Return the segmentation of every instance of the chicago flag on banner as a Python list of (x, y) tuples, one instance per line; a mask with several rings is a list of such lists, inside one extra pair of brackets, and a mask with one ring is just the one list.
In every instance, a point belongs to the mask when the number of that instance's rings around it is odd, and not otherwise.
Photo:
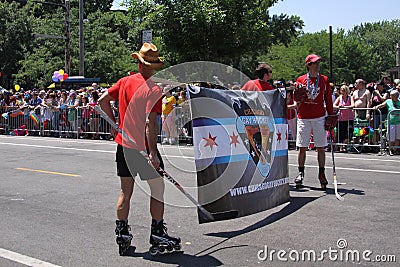
[[(212, 214), (225, 213), (240, 217), (252, 214), (272, 208), (289, 201), (288, 154), (288, 128), (286, 116), (287, 112), (285, 94), (278, 90), (259, 92), (224, 90), (187, 85), (187, 89), (189, 93), (193, 130), (193, 140), (197, 175), (198, 195), (198, 200), (201, 205)], [(199, 223), (211, 222), (199, 215)]]

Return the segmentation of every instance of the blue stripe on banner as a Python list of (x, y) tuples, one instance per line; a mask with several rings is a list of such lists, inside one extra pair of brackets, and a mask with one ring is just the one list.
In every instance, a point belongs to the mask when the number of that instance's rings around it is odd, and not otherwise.
[(285, 118), (274, 118), (275, 125), (276, 124), (287, 124), (287, 119)]
[(287, 156), (288, 154), (288, 150), (276, 150), (273, 152), (273, 156), (276, 157), (283, 156)]
[[(210, 163), (210, 159), (196, 159), (196, 164), (201, 164), (202, 160), (203, 161), (208, 165), (212, 165), (230, 163), (235, 162), (246, 161), (251, 160), (251, 156), (248, 154), (241, 154), (237, 155), (232, 155), (217, 157)], [(286, 156), (288, 155), (288, 150), (277, 150), (273, 152), (273, 156), (275, 157)]]
[(213, 160), (212, 165), (217, 164), (221, 164), (225, 163), (234, 162), (246, 161), (252, 158), (250, 156), (249, 154), (240, 154), (238, 155), (233, 155), (227, 156), (217, 157)]
[(193, 128), (194, 127), (210, 126), (215, 125), (229, 125), (236, 124), (236, 118), (196, 118), (196, 119), (192, 121)]

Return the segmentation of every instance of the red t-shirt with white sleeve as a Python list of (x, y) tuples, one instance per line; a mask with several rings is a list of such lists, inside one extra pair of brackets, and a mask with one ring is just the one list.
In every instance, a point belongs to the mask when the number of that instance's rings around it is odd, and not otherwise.
[(162, 107), (162, 91), (160, 87), (155, 84), (152, 80), (139, 73), (122, 78), (114, 85), (108, 89), (108, 92), (111, 97), (119, 101), (119, 125), (132, 139), (138, 145), (134, 146), (119, 133), (117, 135), (114, 141), (125, 147), (133, 148), (139, 150), (146, 150), (145, 141), (146, 122), (149, 112), (155, 112), (161, 115)]
[(318, 84), (317, 88), (315, 85), (317, 78), (315, 77), (310, 77), (308, 83), (308, 74), (305, 74), (297, 78), (296, 83), (304, 86), (308, 90), (306, 99), (301, 102), (298, 108), (298, 119), (313, 119), (325, 116), (326, 112), (330, 115), (334, 114), (333, 107), (332, 96), (332, 91), (330, 87), (329, 80), (327, 76), (319, 74)]

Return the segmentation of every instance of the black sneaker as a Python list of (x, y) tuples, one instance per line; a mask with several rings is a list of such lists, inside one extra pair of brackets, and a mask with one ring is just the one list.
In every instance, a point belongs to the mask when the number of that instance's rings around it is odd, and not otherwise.
[(318, 178), (320, 182), (321, 186), (321, 189), (326, 190), (327, 188), (328, 182), (326, 178), (325, 173), (319, 173)]

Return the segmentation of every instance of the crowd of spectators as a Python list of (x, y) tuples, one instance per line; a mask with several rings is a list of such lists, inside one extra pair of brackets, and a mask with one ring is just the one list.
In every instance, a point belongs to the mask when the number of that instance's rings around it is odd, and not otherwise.
[[(63, 136), (77, 138), (108, 139), (110, 130), (108, 124), (95, 112), (93, 108), (102, 93), (107, 88), (101, 88), (95, 82), (91, 86), (68, 90), (64, 89), (56, 90), (26, 90), (22, 89), (12, 94), (5, 90), (0, 91), (0, 104), (1, 114), (7, 113), (12, 114), (22, 111), (23, 115), (9, 122), (9, 128), (19, 128), (23, 126), (28, 129), (27, 134), (34, 135), (54, 136), (56, 137)], [(368, 83), (362, 79), (357, 79), (353, 84), (344, 83), (336, 86), (332, 84), (334, 108), (339, 112), (339, 121), (336, 133), (336, 142), (340, 144), (337, 149), (344, 152), (348, 149), (348, 145), (354, 137), (354, 130), (357, 126), (357, 122), (364, 122), (363, 126), (365, 126), (373, 132), (370, 144), (377, 144), (381, 142), (380, 135), (377, 129), (381, 128), (385, 131), (387, 127), (387, 116), (389, 111), (387, 106), (381, 104), (392, 98), (391, 92), (400, 90), (400, 80), (396, 78), (393, 82), (388, 76), (379, 81)], [(165, 111), (159, 119), (160, 123), (160, 136), (165, 136), (159, 141), (165, 144), (177, 144), (181, 136), (190, 137), (192, 129), (188, 123), (189, 116), (184, 104), (186, 97), (185, 89), (181, 87), (173, 88), (167, 86), (164, 90), (167, 95), (164, 99)], [(276, 88), (286, 88), (288, 104), (288, 112), (289, 132), (292, 137), (296, 136), (295, 116), (296, 104), (292, 96), (294, 85), (292, 81), (276, 80), (270, 83)], [(395, 147), (400, 145), (400, 136), (392, 129), (391, 145)], [(41, 129), (29, 118), (32, 112), (36, 115), (41, 124)], [(239, 84), (228, 85), (225, 89), (236, 90), (241, 89)], [(174, 112), (167, 108), (167, 98), (173, 102)], [(113, 105), (113, 110), (118, 118), (118, 104), (116, 101)], [(397, 120), (390, 119), (391, 125), (396, 129)], [(168, 121), (168, 114), (174, 118), (175, 125)], [(399, 149), (394, 148), (391, 153), (398, 154)], [(396, 100), (391, 107), (397, 109)], [(399, 116), (392, 112), (392, 116)], [(0, 118), (5, 124), (4, 118)]]
[[(108, 138), (109, 129), (107, 129), (107, 125), (93, 109), (104, 89), (94, 83), (90, 86), (86, 87), (80, 87), (79, 89), (41, 90), (34, 89), (30, 90), (25, 90), (21, 88), (19, 91), (12, 94), (8, 91), (4, 90), (0, 93), (0, 108), (1, 114), (9, 114), (1, 117), (3, 124), (8, 120), (8, 125), (10, 129), (27, 128), (26, 134), (33, 135), (39, 135), (59, 137), (61, 136), (70, 137), (92, 138), (93, 139)], [(35, 123), (31, 116), (36, 117), (39, 123)]]

